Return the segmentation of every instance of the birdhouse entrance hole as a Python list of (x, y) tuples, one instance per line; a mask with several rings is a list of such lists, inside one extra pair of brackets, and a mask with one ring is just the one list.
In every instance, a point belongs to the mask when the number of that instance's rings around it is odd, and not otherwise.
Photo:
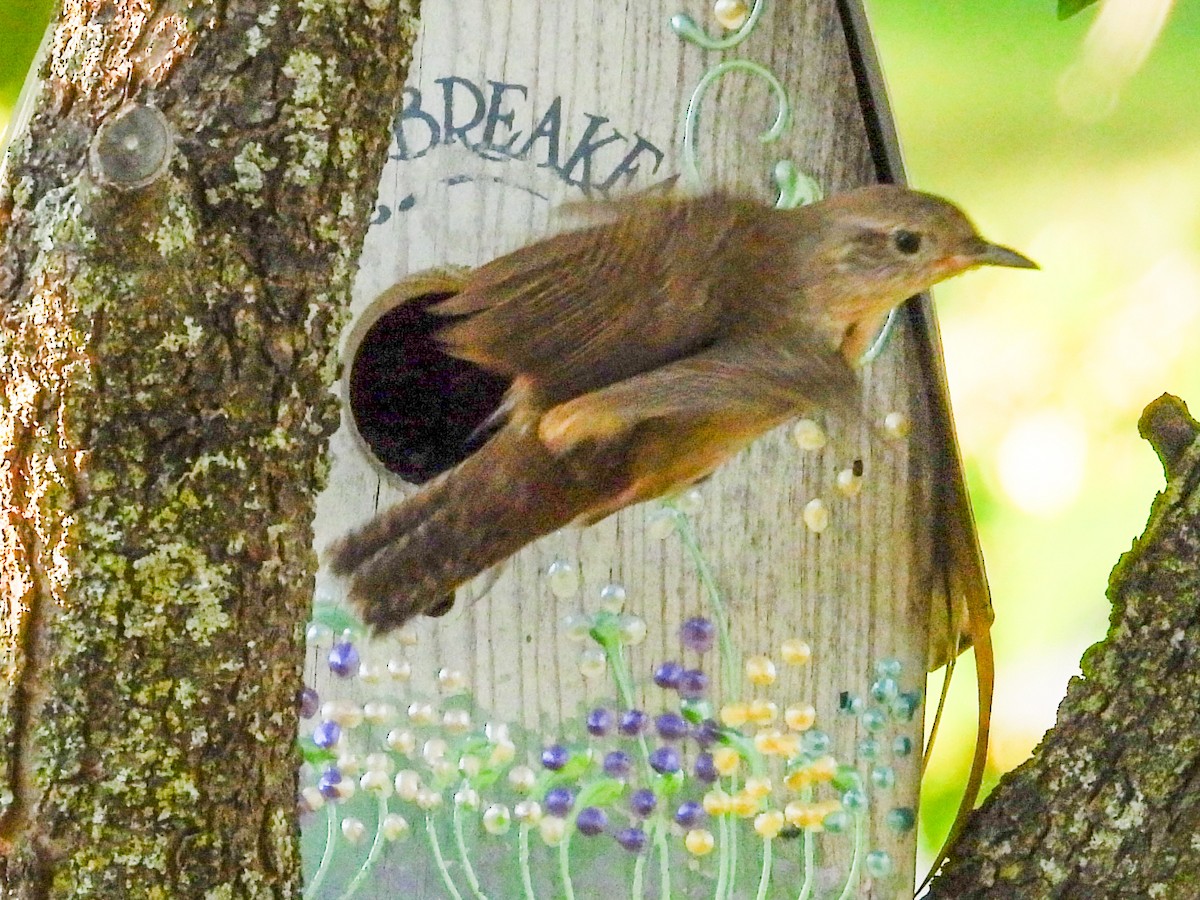
[(420, 484), (461, 462), (487, 439), (480, 428), (499, 405), (508, 384), (507, 380), (445, 353), (435, 335), (452, 320), (429, 311), (431, 306), (454, 295), (454, 277), (432, 274), (403, 281), (379, 297), (360, 319), (350, 338), (347, 356), (349, 363), (344, 392), (353, 427), (368, 453), (384, 468), (411, 483)]

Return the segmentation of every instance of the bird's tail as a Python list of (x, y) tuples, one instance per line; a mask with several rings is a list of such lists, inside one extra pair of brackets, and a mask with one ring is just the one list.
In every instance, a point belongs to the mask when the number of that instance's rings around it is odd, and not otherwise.
[(448, 610), (455, 588), (516, 552), (526, 544), (573, 521), (605, 495), (605, 479), (592, 467), (583, 478), (584, 468), (551, 454), (533, 434), (511, 426), (500, 429), (481, 449), (453, 469), (424, 486), (418, 493), (383, 512), (358, 530), (338, 540), (329, 551), (331, 569), (335, 574), (351, 576), (350, 595), (367, 623), (380, 631), (389, 631), (422, 614), (439, 614)]

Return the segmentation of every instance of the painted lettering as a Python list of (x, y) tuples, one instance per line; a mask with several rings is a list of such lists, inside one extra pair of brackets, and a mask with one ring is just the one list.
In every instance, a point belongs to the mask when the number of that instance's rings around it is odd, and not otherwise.
[[(442, 144), (453, 144), (457, 136), (467, 148), (475, 149), (466, 133), (476, 127), (484, 120), (486, 113), (486, 105), (483, 93), (476, 85), (467, 79), (455, 76), (437, 79), (435, 83), (442, 85), (444, 100), (444, 113), (442, 135)], [(455, 107), (456, 89), (460, 86), (464, 88), (474, 102), (474, 109), (468, 121), (461, 123), (455, 123)]]
[[(423, 156), (440, 141), (441, 129), (436, 119), (421, 108), (422, 95), (419, 89), (407, 86), (404, 90), (401, 110), (393, 122), (393, 133), (397, 146), (397, 152), (391, 156), (395, 159), (406, 160), (418, 159)], [(410, 143), (406, 123), (419, 122), (428, 129), (427, 139), (422, 149), (414, 151)]]
[[(512, 156), (512, 147), (521, 136), (520, 131), (513, 131), (513, 122), (516, 114), (515, 110), (501, 111), (505, 92), (510, 91), (519, 93), (523, 99), (529, 95), (527, 86), (488, 80), (492, 89), (487, 111), (486, 123), (479, 149), (483, 152), (490, 152), (506, 156)], [(496, 145), (497, 130), (502, 125), (512, 133), (504, 145)]]

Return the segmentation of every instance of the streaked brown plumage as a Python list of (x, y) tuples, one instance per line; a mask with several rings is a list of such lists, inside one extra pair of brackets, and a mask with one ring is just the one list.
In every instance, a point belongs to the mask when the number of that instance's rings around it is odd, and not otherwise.
[(800, 209), (782, 211), (753, 200), (718, 194), (680, 199), (642, 197), (595, 207), (600, 223), (543, 240), (482, 266), (452, 286), (458, 293), (432, 310), (459, 318), (440, 334), (449, 352), (514, 379), (504, 406), (507, 419), (492, 438), (466, 461), (334, 545), (330, 562), (335, 573), (352, 575), (351, 594), (369, 624), (382, 631), (398, 627), (415, 615), (445, 612), (452, 589), (541, 536), (573, 522), (591, 524), (630, 504), (660, 496), (703, 478), (759, 435), (808, 409), (858, 415), (858, 387), (853, 368), (891, 308), (931, 285), (980, 264), (1033, 267), (1024, 256), (982, 240), (961, 211), (943, 199), (899, 187), (879, 185), (852, 191)]

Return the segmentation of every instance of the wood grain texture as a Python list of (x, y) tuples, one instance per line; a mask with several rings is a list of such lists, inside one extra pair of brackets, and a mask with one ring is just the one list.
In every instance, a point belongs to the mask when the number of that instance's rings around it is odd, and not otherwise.
[[(645, 187), (679, 171), (681, 120), (689, 95), (707, 67), (735, 56), (756, 60), (777, 74), (795, 103), (795, 124), (777, 145), (761, 145), (756, 137), (774, 120), (775, 107), (764, 84), (739, 73), (725, 78), (711, 91), (701, 115), (700, 168), (707, 181), (770, 197), (774, 161), (789, 158), (831, 193), (876, 180), (840, 18), (834, 0), (772, 4), (752, 38), (731, 54), (707, 53), (678, 39), (667, 26), (671, 15), (684, 10), (712, 28), (708, 4), (687, 0), (560, 0), (552, 4), (499, 3), (480, 0), (426, 0), (410, 87), (420, 91), (422, 108), (445, 130), (444, 81), (453, 75), (480, 87), (490, 102), (489, 81), (528, 87), (503, 93), (502, 110), (515, 112), (511, 124), (497, 126), (491, 143), (522, 145), (555, 98), (561, 98), (562, 161), (597, 115), (607, 119), (596, 134), (625, 136), (594, 156), (593, 181), (603, 181), (640, 135), (666, 154), (656, 172), (651, 154), (640, 157), (641, 171), (612, 189)], [(840, 758), (850, 759), (864, 730), (836, 712), (841, 691), (866, 695), (875, 661), (892, 656), (903, 662), (905, 687), (923, 687), (930, 579), (930, 474), (924, 463), (928, 387), (921, 381), (908, 316), (903, 322), (879, 360), (863, 370), (865, 420), (878, 426), (887, 412), (902, 411), (915, 425), (908, 440), (893, 440), (860, 424), (827, 423), (831, 439), (823, 452), (801, 452), (785, 427), (757, 442), (703, 487), (703, 509), (694, 519), (700, 541), (730, 606), (734, 643), (744, 655), (774, 654), (786, 638), (803, 637), (815, 648), (811, 666), (786, 670), (769, 694), (780, 703), (813, 702)], [(415, 648), (380, 640), (369, 652), (383, 659), (405, 654), (413, 664), (412, 694), (436, 695), (436, 671), (448, 665), (467, 673), (480, 707), (501, 718), (547, 729), (614, 694), (609, 678), (586, 681), (576, 668), (580, 647), (565, 637), (564, 614), (596, 608), (599, 589), (613, 579), (627, 586), (629, 610), (645, 618), (650, 635), (631, 653), (635, 675), (645, 681), (654, 663), (679, 657), (679, 622), (706, 611), (702, 586), (677, 536), (658, 541), (646, 532), (657, 505), (647, 503), (585, 530), (565, 530), (518, 553), (485, 599), (415, 626)], [(381, 290), (410, 273), (446, 264), (477, 265), (554, 228), (553, 206), (587, 195), (546, 164), (544, 143), (524, 161), (454, 142), (441, 142), (416, 158), (390, 161), (383, 177), (379, 202), (395, 212), (368, 234), (355, 308), (361, 313)], [(344, 424), (334, 439), (330, 485), (319, 502), (316, 537), (319, 548), (412, 489), (378, 474)], [(898, 840), (881, 823), (889, 806), (917, 806), (920, 715), (906, 732), (918, 750), (896, 769), (899, 782), (877, 809), (869, 845), (891, 851), (899, 873), (863, 896), (910, 895), (914, 852), (910, 834)], [(561, 558), (580, 567), (582, 589), (570, 600), (555, 599), (543, 576), (550, 563)], [(861, 496), (846, 499), (834, 489), (835, 475), (860, 458), (867, 474)], [(801, 512), (812, 498), (823, 497), (833, 516), (821, 535), (807, 530)], [(469, 89), (455, 83), (453, 122), (463, 125), (473, 119)], [(410, 118), (405, 136), (411, 156), (424, 147), (429, 123)], [(333, 597), (345, 588), (321, 574), (318, 591)], [(464, 135), (476, 144), (484, 140), (487, 116)], [(713, 662), (708, 666), (717, 696), (727, 691)], [(662, 703), (654, 685), (642, 692), (651, 707)]]

